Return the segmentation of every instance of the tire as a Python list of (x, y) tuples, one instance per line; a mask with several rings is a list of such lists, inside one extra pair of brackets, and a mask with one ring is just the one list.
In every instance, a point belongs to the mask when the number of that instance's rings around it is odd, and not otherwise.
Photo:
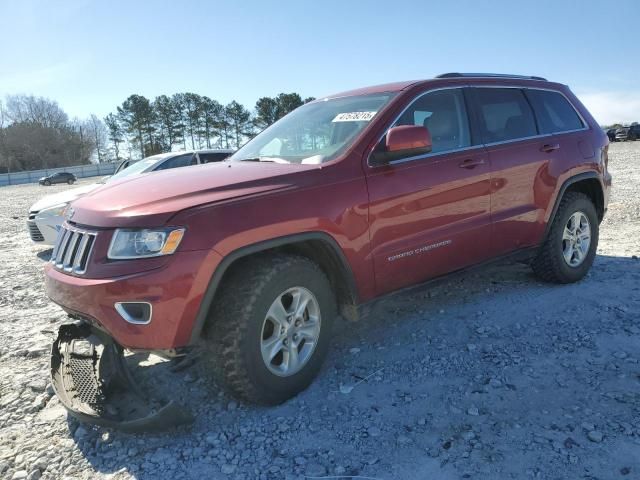
[(46, 180), (42, 183), (46, 186), (51, 186), (51, 182), (48, 180)]
[[(239, 399), (253, 403), (268, 405), (280, 404), (307, 388), (319, 371), (329, 346), (331, 326), (337, 314), (335, 297), (328, 279), (318, 265), (304, 257), (294, 255), (270, 254), (250, 258), (235, 267), (226, 277), (216, 298), (204, 332), (208, 371), (223, 388)], [(302, 315), (306, 318), (293, 322), (289, 320), (287, 333), (278, 333), (276, 326), (280, 326), (266, 315), (278, 300), (287, 312), (293, 309), (292, 304), (287, 307), (286, 302), (291, 295), (285, 292), (292, 292), (300, 298), (308, 292), (312, 295)], [(314, 318), (319, 318), (317, 341), (308, 343), (301, 341), (303, 334), (299, 334), (296, 358), (300, 360), (297, 371), (293, 368), (287, 373), (285, 367), (295, 365), (290, 354), (285, 358), (285, 349), (293, 347), (296, 334), (291, 332), (314, 328)], [(289, 336), (289, 346), (283, 348), (268, 365), (263, 356), (263, 349), (279, 335)], [(303, 351), (308, 355), (304, 362)]]
[(74, 181), (73, 179), (70, 179), (66, 182), (70, 185), (73, 185)]
[[(563, 196), (548, 234), (532, 264), (533, 271), (541, 279), (548, 282), (565, 284), (579, 281), (586, 275), (593, 263), (597, 249), (599, 233), (599, 223), (597, 213), (593, 202), (584, 194), (577, 192), (568, 192)], [(579, 235), (570, 235), (577, 243), (573, 248), (575, 254), (571, 254), (571, 240), (565, 240), (565, 226), (571, 234), (570, 221), (577, 223), (576, 219), (581, 219), (579, 223), (583, 226), (575, 231), (584, 232)], [(587, 221), (590, 236), (588, 246), (584, 243), (584, 237)], [(582, 260), (578, 259), (582, 254)]]

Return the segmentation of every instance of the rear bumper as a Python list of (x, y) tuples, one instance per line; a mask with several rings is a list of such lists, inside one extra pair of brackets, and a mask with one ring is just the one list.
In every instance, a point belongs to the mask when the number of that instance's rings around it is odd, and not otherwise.
[[(136, 350), (171, 350), (189, 345), (192, 331), (199, 308), (210, 280), (221, 258), (214, 250), (182, 252), (174, 254), (169, 262), (163, 267), (141, 273), (114, 278), (92, 279), (62, 273), (49, 264), (45, 268), (45, 288), (49, 297), (69, 313), (98, 325), (124, 347)], [(148, 324), (131, 324), (119, 314), (114, 305), (118, 302), (147, 302), (152, 305), (153, 314)]]

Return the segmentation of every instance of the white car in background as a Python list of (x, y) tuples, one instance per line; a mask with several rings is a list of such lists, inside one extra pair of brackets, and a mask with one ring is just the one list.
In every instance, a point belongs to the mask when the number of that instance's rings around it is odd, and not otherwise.
[(64, 220), (63, 213), (68, 204), (105, 183), (123, 178), (132, 175), (187, 166), (222, 161), (232, 154), (235, 150), (223, 149), (210, 149), (182, 152), (172, 152), (150, 156), (117, 170), (113, 176), (105, 178), (101, 182), (75, 188), (46, 196), (31, 206), (28, 213), (27, 227), (32, 241), (38, 244), (49, 245), (54, 245), (58, 231)]

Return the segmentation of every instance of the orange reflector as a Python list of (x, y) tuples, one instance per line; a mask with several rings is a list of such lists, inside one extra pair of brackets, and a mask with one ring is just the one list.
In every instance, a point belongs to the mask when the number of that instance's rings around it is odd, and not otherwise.
[(165, 255), (174, 253), (180, 243), (184, 233), (185, 229), (177, 229), (170, 232), (165, 243), (164, 247), (162, 248), (161, 253)]

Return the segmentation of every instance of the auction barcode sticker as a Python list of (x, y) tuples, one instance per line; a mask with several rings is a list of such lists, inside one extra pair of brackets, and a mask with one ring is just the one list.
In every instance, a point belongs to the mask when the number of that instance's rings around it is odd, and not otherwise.
[(363, 112), (353, 112), (341, 113), (336, 116), (331, 122), (343, 122), (366, 121), (370, 121), (374, 117), (377, 112), (375, 111), (367, 111)]

